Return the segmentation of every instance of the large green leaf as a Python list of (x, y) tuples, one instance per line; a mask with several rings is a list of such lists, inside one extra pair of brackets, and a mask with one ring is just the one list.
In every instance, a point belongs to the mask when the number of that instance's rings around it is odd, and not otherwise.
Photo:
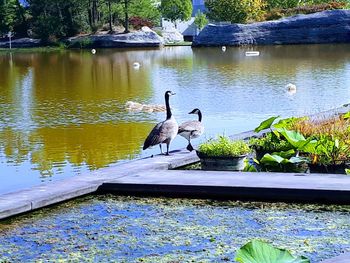
[(312, 138), (305, 139), (305, 137), (300, 133), (296, 131), (290, 131), (284, 128), (280, 128), (278, 129), (277, 129), (285, 138), (291, 145), (297, 149), (301, 150), (305, 150), (306, 147), (307, 149), (308, 150), (312, 150), (309, 148), (312, 148), (316, 146), (316, 140), (312, 140)]
[(260, 159), (260, 163), (272, 165), (283, 163), (282, 162), (286, 159), (278, 155), (272, 154), (274, 155), (269, 154), (265, 154), (261, 160)]
[(257, 132), (259, 132), (265, 129), (270, 128), (271, 128), (271, 126), (276, 119), (280, 117), (281, 116), (275, 116), (271, 117), (269, 119), (265, 120), (262, 122), (260, 124), (254, 131)]
[(300, 257), (293, 257), (288, 250), (276, 248), (269, 244), (263, 241), (259, 240), (252, 240), (242, 247), (237, 251), (235, 261), (242, 263), (310, 263), (310, 260), (302, 256)]

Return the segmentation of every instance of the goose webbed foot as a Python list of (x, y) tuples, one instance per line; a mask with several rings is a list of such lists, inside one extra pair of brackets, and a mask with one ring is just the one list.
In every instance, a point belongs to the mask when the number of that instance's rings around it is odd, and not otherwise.
[(186, 148), (188, 151), (192, 152), (194, 149), (192, 145), (191, 144), (190, 142)]

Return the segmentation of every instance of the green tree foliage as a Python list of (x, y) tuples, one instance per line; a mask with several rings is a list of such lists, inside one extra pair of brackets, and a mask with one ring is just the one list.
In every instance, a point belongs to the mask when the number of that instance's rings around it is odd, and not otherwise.
[(17, 35), (21, 36), (25, 35), (27, 30), (25, 14), (25, 10), (23, 6), (21, 6), (18, 0), (0, 0), (0, 34), (4, 34), (9, 32), (10, 31), (16, 31)]
[(194, 22), (198, 29), (201, 30), (204, 26), (208, 24), (208, 18), (207, 20), (206, 15), (199, 10), (198, 10), (197, 14), (196, 14)]
[(83, 30), (87, 30), (89, 18), (86, 9), (88, 0), (74, 1), (76, 0), (48, 0), (44, 1), (40, 0), (28, 0), (29, 8), (32, 18), (32, 24), (33, 32), (39, 37), (45, 40), (71, 36)]
[(208, 10), (208, 17), (215, 21), (226, 21), (234, 23), (243, 23), (249, 20), (260, 20), (264, 11), (265, 3), (263, 0), (207, 0), (205, 3), (206, 7)]
[(162, 0), (160, 9), (162, 14), (164, 18), (171, 21), (175, 23), (175, 22), (179, 20), (182, 21), (186, 21), (190, 19), (191, 18), (192, 10), (192, 1), (190, 0)]
[(267, 8), (268, 10), (275, 9), (282, 9), (293, 8), (301, 6), (315, 5), (329, 3), (333, 2), (349, 4), (349, 1), (347, 0), (266, 0)]
[(130, 16), (140, 17), (147, 20), (151, 21), (154, 25), (158, 25), (160, 21), (161, 17), (161, 14), (159, 9), (157, 5), (158, 1), (154, 0), (140, 0), (136, 1), (133, 1), (130, 5)]

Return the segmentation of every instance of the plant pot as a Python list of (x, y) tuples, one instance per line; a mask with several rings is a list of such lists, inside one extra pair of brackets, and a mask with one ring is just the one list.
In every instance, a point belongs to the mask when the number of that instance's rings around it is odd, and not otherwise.
[(350, 164), (348, 163), (343, 163), (341, 164), (330, 165), (318, 164), (309, 164), (309, 167), (310, 173), (321, 173), (338, 174), (346, 174), (345, 169), (350, 169)]
[(247, 155), (243, 155), (234, 157), (220, 156), (211, 156), (205, 155), (197, 151), (197, 154), (200, 159), (201, 163), (202, 170), (220, 171), (240, 171), (244, 169), (245, 165), (245, 160), (247, 157)]

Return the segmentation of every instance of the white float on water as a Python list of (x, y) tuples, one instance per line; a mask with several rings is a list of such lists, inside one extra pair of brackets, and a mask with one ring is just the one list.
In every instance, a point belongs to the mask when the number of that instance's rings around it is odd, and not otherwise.
[(96, 54), (96, 49), (92, 49), (91, 52), (92, 54)]
[(222, 51), (225, 52), (226, 50), (226, 46), (222, 46)]
[(134, 61), (133, 66), (135, 69), (139, 69), (141, 65), (140, 64), (139, 62), (135, 62)]
[(245, 54), (245, 56), (259, 56), (260, 54), (260, 52), (258, 51), (246, 51)]
[(285, 86), (287, 90), (288, 93), (291, 94), (295, 94), (297, 90), (297, 89), (296, 85), (295, 85), (291, 83), (290, 83)]

